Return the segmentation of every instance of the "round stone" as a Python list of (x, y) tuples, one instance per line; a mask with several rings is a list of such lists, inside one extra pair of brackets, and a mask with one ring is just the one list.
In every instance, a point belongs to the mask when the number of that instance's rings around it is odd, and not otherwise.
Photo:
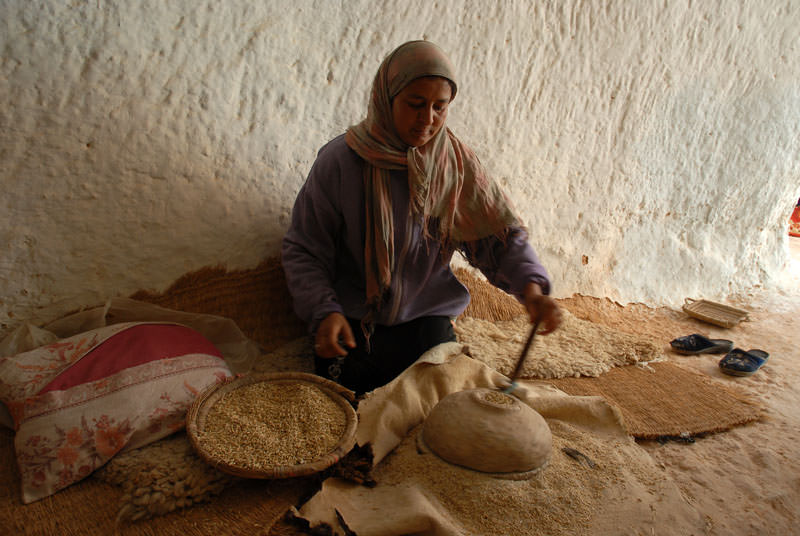
[(540, 414), (516, 398), (495, 389), (479, 388), (449, 394), (440, 400), (430, 413), (422, 427), (423, 442), (437, 455), (448, 462), (475, 470), (490, 473), (528, 472), (543, 467), (549, 459), (552, 446), (552, 435), (546, 422)]

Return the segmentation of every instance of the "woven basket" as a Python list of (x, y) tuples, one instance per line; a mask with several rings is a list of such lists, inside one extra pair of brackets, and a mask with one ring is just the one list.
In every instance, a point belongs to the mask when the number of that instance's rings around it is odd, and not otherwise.
[[(240, 477), (262, 479), (278, 479), (305, 476), (319, 472), (335, 464), (351, 450), (355, 444), (355, 436), (357, 424), (357, 415), (350, 402), (353, 398), (353, 393), (340, 385), (316, 375), (298, 372), (282, 372), (284, 373), (255, 374), (232, 379), (208, 388), (199, 395), (187, 412), (186, 425), (187, 434), (194, 449), (205, 462), (223, 472)], [(278, 382), (310, 385), (319, 389), (339, 405), (345, 413), (346, 423), (342, 437), (332, 450), (317, 460), (302, 464), (287, 466), (276, 466), (266, 470), (257, 470), (232, 464), (227, 460), (212, 456), (205, 450), (199, 438), (204, 429), (206, 418), (211, 408), (227, 394), (235, 390), (259, 382)]]
[(748, 311), (718, 303), (705, 300), (695, 300), (687, 297), (683, 306), (683, 310), (690, 316), (709, 323), (723, 327), (730, 328), (738, 324), (740, 321), (748, 319)]

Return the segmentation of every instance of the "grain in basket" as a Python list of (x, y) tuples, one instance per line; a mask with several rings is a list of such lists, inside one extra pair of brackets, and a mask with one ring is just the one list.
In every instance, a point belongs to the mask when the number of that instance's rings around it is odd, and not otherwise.
[(205, 418), (203, 429), (199, 431), (197, 441), (208, 457), (225, 460), (228, 464), (256, 471), (268, 470), (275, 467), (299, 465), (312, 462), (332, 451), (340, 441), (347, 425), (347, 417), (342, 407), (323, 390), (311, 384), (295, 382), (257, 382), (232, 390), (219, 399), (209, 410)]

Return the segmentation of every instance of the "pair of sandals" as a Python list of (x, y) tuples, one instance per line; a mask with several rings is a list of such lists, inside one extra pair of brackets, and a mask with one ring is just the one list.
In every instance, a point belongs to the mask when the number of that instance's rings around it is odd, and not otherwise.
[(733, 347), (733, 341), (722, 339), (710, 339), (698, 333), (674, 339), (670, 344), (675, 352), (686, 355), (692, 355), (704, 353), (714, 354), (727, 353), (718, 364), (722, 372), (730, 375), (743, 377), (752, 375), (768, 360), (769, 354), (760, 349), (752, 349), (748, 351)]

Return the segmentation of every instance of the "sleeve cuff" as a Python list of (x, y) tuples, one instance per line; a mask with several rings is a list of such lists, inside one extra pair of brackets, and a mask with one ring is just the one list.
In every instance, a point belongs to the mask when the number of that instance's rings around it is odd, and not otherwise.
[(332, 313), (339, 313), (344, 314), (341, 305), (335, 302), (329, 302), (322, 304), (314, 310), (311, 321), (309, 325), (309, 334), (315, 334), (322, 320)]

